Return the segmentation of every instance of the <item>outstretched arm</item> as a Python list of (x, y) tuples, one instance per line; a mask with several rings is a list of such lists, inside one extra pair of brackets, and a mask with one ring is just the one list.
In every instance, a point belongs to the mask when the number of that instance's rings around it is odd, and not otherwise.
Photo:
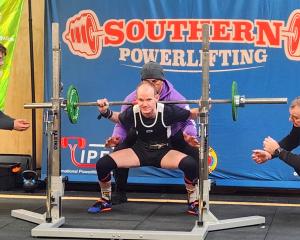
[(284, 149), (282, 149), (282, 150), (278, 156), (280, 159), (290, 166), (293, 167), (296, 172), (300, 175), (300, 155), (292, 153), (291, 151), (288, 151)]
[(264, 150), (268, 152), (272, 155), (274, 155), (275, 150), (279, 148), (280, 146), (278, 142), (269, 136), (264, 139), (263, 144)]
[(108, 118), (111, 121), (117, 123), (119, 123), (119, 112), (113, 112), (113, 111), (109, 109), (109, 104), (107, 99), (99, 99), (98, 101), (97, 99), (98, 109), (99, 111), (104, 118)]
[(1, 111), (0, 112), (0, 129), (9, 130), (23, 131), (27, 130), (30, 126), (30, 124), (28, 120), (22, 119), (14, 119), (5, 114)]
[(19, 131), (23, 131), (27, 130), (30, 126), (30, 124), (27, 120), (23, 119), (15, 119), (14, 122), (14, 128), (12, 129)]
[(300, 144), (300, 127), (294, 127), (293, 125), (293, 127), (289, 134), (286, 136), (281, 140), (279, 142), (280, 147), (281, 147), (289, 151), (290, 151), (299, 146)]
[(14, 119), (5, 114), (1, 111), (0, 112), (0, 129), (9, 130), (13, 130), (14, 126)]
[(256, 149), (252, 151), (252, 158), (256, 163), (261, 164), (266, 162), (272, 158), (271, 154), (264, 150), (258, 149)]
[(290, 166), (294, 168), (297, 173), (300, 174), (300, 155), (292, 153), (291, 150), (299, 146), (300, 130), (300, 128), (293, 127), (293, 128), (289, 135), (282, 139), (279, 143), (275, 140), (270, 137), (265, 138), (264, 143), (264, 150), (268, 152), (270, 154), (272, 154), (272, 158), (278, 157), (280, 159)]
[[(280, 145), (280, 143), (278, 143), (273, 139), (270, 137), (269, 137), (265, 139), (264, 144), (264, 149), (271, 153), (273, 158), (277, 157), (283, 161), (287, 164), (294, 168), (297, 173), (300, 174), (300, 155), (292, 153), (290, 150), (291, 149), (295, 148), (295, 145), (284, 144)], [(284, 138), (287, 139), (287, 138), (288, 137)], [(291, 144), (293, 142), (292, 140)], [(293, 146), (293, 147), (294, 148), (290, 147)]]

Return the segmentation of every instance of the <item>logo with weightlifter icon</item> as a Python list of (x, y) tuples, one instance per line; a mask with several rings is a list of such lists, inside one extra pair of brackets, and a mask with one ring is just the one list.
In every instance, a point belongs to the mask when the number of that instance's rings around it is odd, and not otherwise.
[[(296, 9), (290, 14), (286, 26), (284, 21), (274, 20), (256, 19), (252, 21), (245, 19), (133, 19), (129, 20), (121, 19), (110, 19), (101, 24), (95, 12), (89, 9), (81, 11), (67, 20), (65, 30), (63, 33), (63, 40), (68, 46), (72, 54), (89, 59), (94, 59), (99, 58), (104, 47), (120, 47), (127, 42), (130, 43), (139, 43), (146, 41), (156, 43), (167, 41), (174, 43), (187, 42), (193, 43), (202, 42), (202, 32), (201, 25), (205, 23), (210, 24), (210, 42), (225, 43), (233, 43), (252, 44), (256, 47), (275, 48), (282, 48), (282, 42), (284, 45), (284, 50), (287, 58), (294, 61), (300, 61), (300, 9)], [(191, 50), (185, 52), (171, 50), (168, 52), (157, 49), (141, 49), (137, 48), (130, 51), (126, 48), (120, 48), (120, 59), (127, 57), (137, 58), (141, 55), (146, 54), (151, 55), (159, 53), (161, 58), (165, 54), (173, 55), (179, 57), (184, 54), (186, 58), (201, 55), (201, 53)], [(258, 58), (257, 62), (265, 60), (258, 55), (266, 54), (263, 52), (244, 52), (240, 50), (240, 58), (245, 54), (252, 54), (253, 59)], [(234, 58), (235, 51), (221, 51), (219, 52), (211, 51), (212, 57), (215, 55), (220, 57), (226, 55)]]

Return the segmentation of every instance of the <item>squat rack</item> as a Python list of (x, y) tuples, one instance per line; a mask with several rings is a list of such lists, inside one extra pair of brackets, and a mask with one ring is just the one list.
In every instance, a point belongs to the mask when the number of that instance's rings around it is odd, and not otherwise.
[[(192, 231), (153, 231), (131, 230), (105, 229), (71, 228), (60, 228), (65, 222), (65, 217), (62, 216), (62, 204), (61, 200), (64, 193), (63, 179), (60, 172), (61, 158), (60, 140), (61, 138), (61, 109), (64, 99), (60, 97), (61, 87), (60, 71), (61, 55), (61, 51), (59, 41), (59, 23), (52, 23), (52, 42), (53, 64), (53, 96), (51, 104), (47, 103), (50, 109), (50, 117), (47, 122), (48, 143), (47, 170), (47, 186), (46, 213), (42, 214), (36, 213), (22, 209), (12, 210), (11, 216), (24, 220), (38, 224), (39, 225), (31, 230), (31, 236), (36, 237), (75, 238), (116, 239), (136, 239), (171, 240), (197, 240), (204, 239), (209, 231), (219, 230), (247, 226), (265, 224), (265, 218), (260, 216), (254, 216), (222, 220), (218, 220), (209, 210), (209, 201), (210, 181), (208, 178), (208, 168), (209, 140), (208, 133), (210, 104), (209, 93), (209, 24), (203, 25), (203, 55), (202, 96), (199, 102), (200, 111), (200, 115), (198, 119), (199, 129), (199, 133), (201, 137), (199, 151), (200, 158), (199, 171), (200, 175), (199, 182), (199, 216), (195, 223)], [(34, 108), (46, 108), (43, 106), (37, 106)]]

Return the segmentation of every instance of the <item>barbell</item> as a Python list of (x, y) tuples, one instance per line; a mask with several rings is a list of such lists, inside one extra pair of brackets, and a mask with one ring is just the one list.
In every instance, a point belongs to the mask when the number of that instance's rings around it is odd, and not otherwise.
[[(244, 96), (238, 94), (238, 88), (237, 83), (233, 80), (231, 91), (231, 99), (210, 99), (209, 104), (232, 104), (232, 115), (233, 121), (237, 121), (237, 111), (238, 107), (243, 107), (247, 104), (286, 104), (288, 100), (285, 98), (247, 98)], [(79, 118), (79, 107), (86, 106), (98, 106), (97, 102), (80, 102), (78, 90), (72, 85), (68, 87), (67, 97), (61, 101), (61, 106), (67, 112), (69, 120), (72, 124), (76, 124)], [(201, 98), (196, 100), (184, 100), (164, 101), (160, 101), (161, 103), (168, 104), (197, 104), (201, 109)], [(52, 108), (52, 102), (47, 102), (45, 103), (34, 103), (24, 104), (24, 109), (47, 108)], [(110, 106), (125, 105), (133, 105), (136, 104), (132, 102), (116, 101), (110, 101), (109, 104)]]

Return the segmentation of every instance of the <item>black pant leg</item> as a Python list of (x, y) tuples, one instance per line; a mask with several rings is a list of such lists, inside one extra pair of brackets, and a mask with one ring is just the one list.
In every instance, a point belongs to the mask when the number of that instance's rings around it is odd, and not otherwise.
[[(115, 179), (116, 189), (115, 187), (116, 192), (122, 192), (126, 193), (128, 176), (129, 172), (129, 169), (127, 168), (116, 168), (113, 172), (113, 174)], [(122, 143), (115, 147), (114, 152), (120, 150), (124, 149), (129, 147), (127, 143)]]
[[(127, 182), (128, 178), (129, 170), (128, 168), (118, 168), (113, 171), (116, 185), (116, 192), (119, 193), (126, 193), (127, 187)], [(122, 143), (115, 147), (114, 152), (120, 150), (132, 147), (135, 142), (137, 137), (135, 129), (131, 128), (133, 129), (128, 130), (127, 135), (127, 136)]]
[(127, 190), (127, 182), (128, 178), (129, 170), (128, 168), (118, 168), (113, 171), (113, 172), (115, 180), (116, 188), (115, 187), (116, 192), (126, 192)]

